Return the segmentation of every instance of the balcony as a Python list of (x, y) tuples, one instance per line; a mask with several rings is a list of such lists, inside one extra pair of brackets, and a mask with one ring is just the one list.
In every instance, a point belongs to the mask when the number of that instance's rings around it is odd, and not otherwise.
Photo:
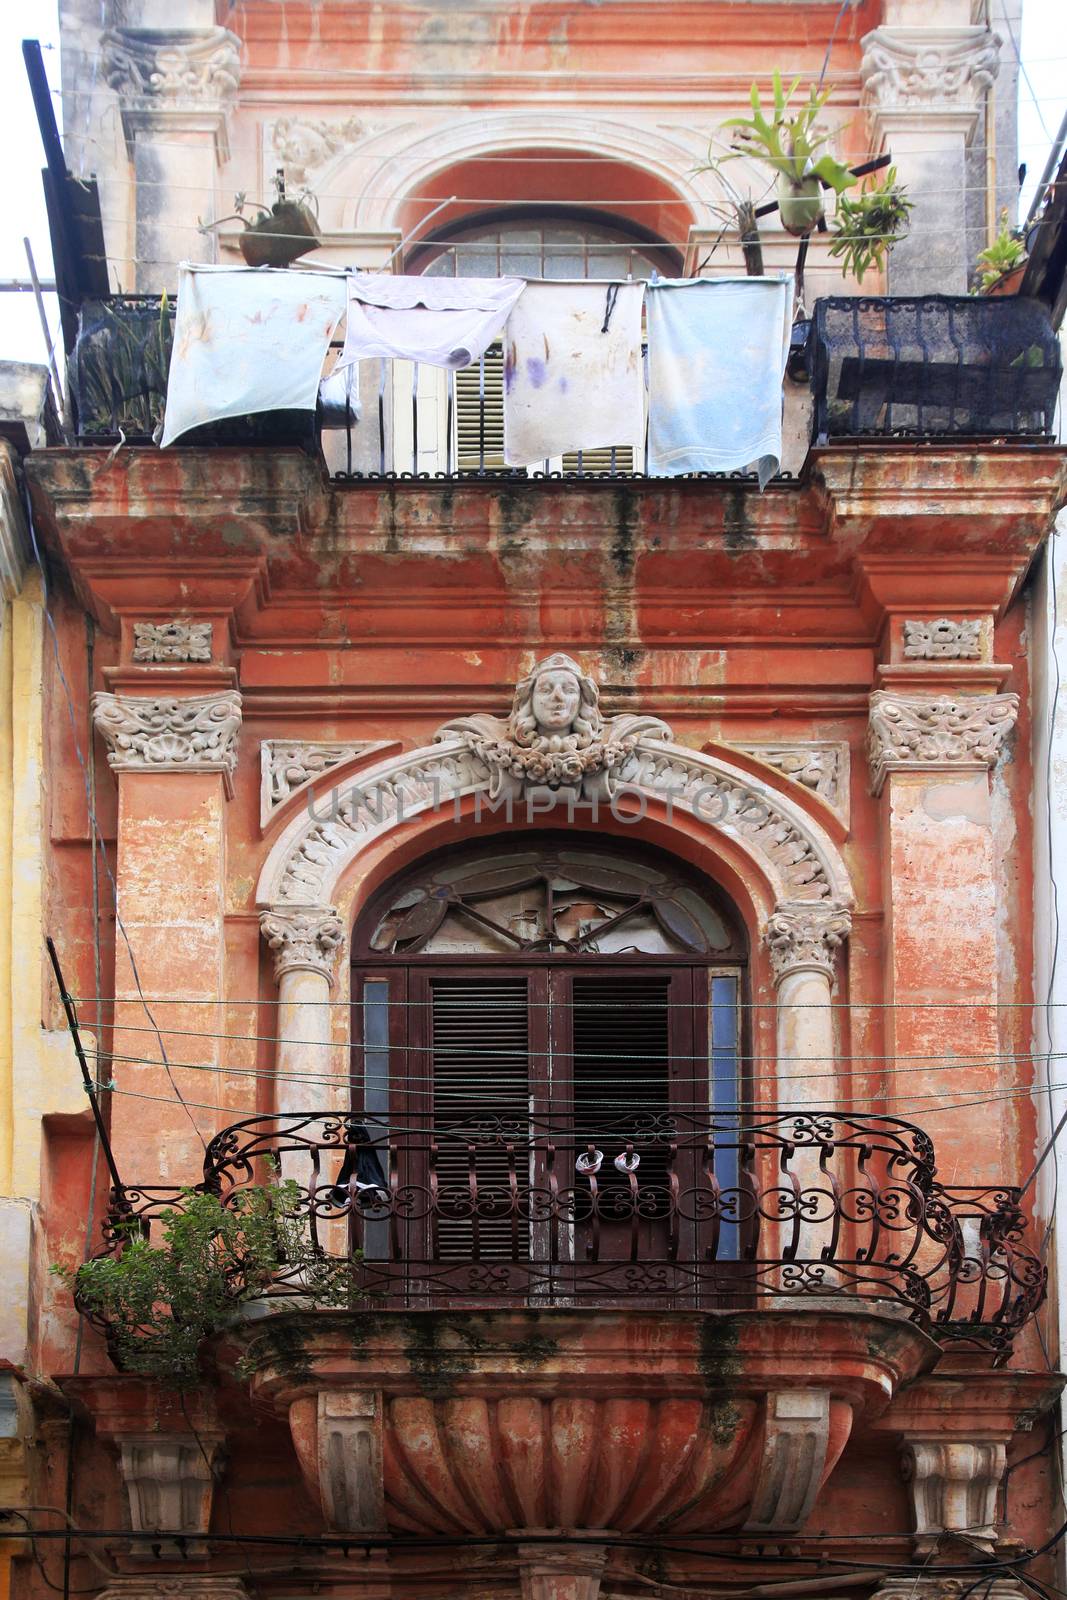
[[(1062, 371), (1059, 344), (1044, 307), (1012, 296), (896, 298), (857, 296), (818, 300), (811, 323), (797, 325), (786, 391), (786, 433), (794, 435), (793, 465), (799, 467), (806, 445), (865, 439), (1048, 440)], [(322, 454), (335, 481), (348, 482), (398, 478), (639, 479), (645, 477), (646, 441), (620, 440), (617, 447), (547, 459), (538, 470), (507, 468), (503, 460), (502, 360), (495, 346), (475, 366), (453, 373), (408, 362), (366, 362), (354, 392), (320, 401), (318, 412), (275, 412), (234, 419), (186, 434), (182, 444), (257, 445), (296, 444)], [(84, 305), (70, 371), (78, 440), (83, 443), (149, 443), (161, 424), (174, 325), (174, 307), (146, 296), (117, 296)], [(700, 475), (756, 482), (754, 473)], [(791, 481), (796, 472), (787, 470), (776, 481)]]
[[(940, 1183), (931, 1139), (919, 1128), (891, 1117), (852, 1117), (829, 1111), (781, 1112), (755, 1118), (699, 1118), (676, 1112), (608, 1116), (579, 1130), (564, 1118), (454, 1117), (433, 1127), (424, 1120), (383, 1126), (380, 1112), (260, 1115), (223, 1129), (207, 1147), (202, 1188), (231, 1205), (246, 1187), (276, 1171), (299, 1184), (298, 1216), (313, 1258), (356, 1261), (357, 1295), (378, 1310), (589, 1310), (764, 1312), (807, 1307), (891, 1311), (943, 1345), (964, 1345), (1003, 1358), (1045, 1295), (1045, 1269), (1028, 1242), (1017, 1190), (1008, 1185), (969, 1187)], [(151, 1238), (154, 1221), (180, 1196), (150, 1184), (128, 1187), (115, 1196), (108, 1226), (110, 1252), (120, 1251), (132, 1225)], [(279, 1307), (308, 1304), (306, 1267), (280, 1259), (262, 1297)]]

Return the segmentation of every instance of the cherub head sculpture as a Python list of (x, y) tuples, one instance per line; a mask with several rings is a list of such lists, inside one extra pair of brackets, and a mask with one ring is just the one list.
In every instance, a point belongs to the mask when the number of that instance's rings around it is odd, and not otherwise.
[(575, 661), (564, 654), (554, 654), (537, 663), (528, 675), (517, 684), (507, 731), (514, 744), (522, 748), (556, 752), (583, 750), (602, 738), (604, 731), (597, 686)]

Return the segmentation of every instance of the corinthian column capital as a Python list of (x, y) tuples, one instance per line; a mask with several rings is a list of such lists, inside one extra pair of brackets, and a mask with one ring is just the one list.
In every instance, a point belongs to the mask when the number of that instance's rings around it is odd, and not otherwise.
[(994, 765), (1017, 718), (1020, 699), (1014, 694), (964, 696), (904, 695), (889, 691), (876, 691), (871, 694), (867, 746), (873, 793), (879, 794), (888, 772), (901, 770), (989, 768)]
[(184, 697), (125, 696), (100, 691), (93, 696), (93, 723), (107, 745), (109, 765), (117, 772), (142, 771), (172, 772), (215, 771), (223, 773), (228, 793), (232, 793), (232, 779), (237, 759), (237, 747), (241, 718), (241, 696), (236, 690), (230, 690), (206, 696)]
[(847, 906), (834, 902), (780, 904), (767, 922), (765, 933), (776, 986), (790, 973), (801, 970), (812, 970), (823, 973), (832, 984), (836, 952), (851, 932), (851, 914)]
[(280, 983), (285, 974), (295, 971), (307, 971), (319, 974), (332, 986), (337, 955), (344, 943), (344, 924), (332, 908), (305, 911), (274, 909), (262, 913), (260, 921), (261, 933), (273, 954), (275, 978)]

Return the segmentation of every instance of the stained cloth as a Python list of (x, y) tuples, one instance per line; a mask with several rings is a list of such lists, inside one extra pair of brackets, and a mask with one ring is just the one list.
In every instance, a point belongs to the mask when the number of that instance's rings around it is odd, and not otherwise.
[(639, 443), (644, 431), (644, 384), (641, 342), (642, 283), (611, 283), (582, 280), (530, 283), (509, 318), (504, 339), (504, 420), (505, 460), (509, 465), (530, 466), (567, 452)]
[(370, 357), (398, 358), (457, 370), (476, 362), (501, 331), (524, 288), (524, 279), (437, 278), (396, 276), (384, 274), (353, 274), (348, 281), (347, 330), (339, 367)]
[(649, 356), (649, 474), (660, 475), (728, 471), (755, 465), (761, 489), (779, 468), (782, 452), (782, 390), (791, 331), (794, 280), (791, 276), (664, 280), (648, 284), (646, 302)]
[(184, 263), (180, 267), (176, 321), (161, 443), (165, 448), (192, 428), (225, 418), (277, 410), (315, 410), (321, 371), (331, 336), (345, 310), (344, 276), (306, 271), (203, 266)]

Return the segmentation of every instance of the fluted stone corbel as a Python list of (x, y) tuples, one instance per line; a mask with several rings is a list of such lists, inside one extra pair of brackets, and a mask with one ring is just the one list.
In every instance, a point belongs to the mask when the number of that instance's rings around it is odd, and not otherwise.
[(851, 913), (847, 907), (835, 902), (780, 904), (767, 922), (765, 935), (776, 985), (780, 985), (789, 974), (802, 971), (813, 971), (823, 974), (831, 984), (834, 977), (836, 954), (851, 932)]
[(748, 1521), (744, 1525), (744, 1532), (781, 1533), (799, 1531), (812, 1510), (826, 1472), (831, 1428), (831, 1396), (826, 1389), (794, 1389), (771, 1392), (766, 1397), (762, 1461)]
[(1006, 1466), (1006, 1446), (1003, 1441), (985, 1440), (970, 1441), (932, 1437), (905, 1439), (901, 1459), (902, 1473), (909, 1487), (915, 1531), (915, 1556), (925, 1558), (943, 1549), (946, 1535), (956, 1534), (992, 1554), (996, 1544), (997, 1497)]
[(1016, 694), (960, 696), (930, 695), (907, 695), (881, 689), (871, 693), (867, 743), (872, 793), (879, 795), (889, 772), (945, 769), (950, 772), (987, 769), (994, 766), (1017, 719), (1020, 700)]
[(221, 1435), (200, 1434), (196, 1436), (156, 1434), (119, 1438), (120, 1465), (129, 1500), (131, 1523), (134, 1533), (160, 1533), (159, 1545), (139, 1539), (131, 1541), (130, 1554), (137, 1559), (156, 1560), (159, 1554), (169, 1558), (207, 1555), (204, 1539), (209, 1530), (216, 1473), (223, 1442)]
[(332, 987), (337, 959), (344, 944), (345, 933), (343, 921), (331, 907), (325, 910), (297, 911), (286, 909), (273, 909), (262, 913), (260, 921), (261, 933), (273, 956), (275, 980), (280, 984), (285, 975), (296, 972), (310, 972), (323, 976)]
[(108, 763), (115, 772), (221, 772), (231, 797), (241, 719), (241, 695), (233, 689), (195, 697), (120, 695), (100, 691), (93, 696), (93, 723), (108, 747)]

